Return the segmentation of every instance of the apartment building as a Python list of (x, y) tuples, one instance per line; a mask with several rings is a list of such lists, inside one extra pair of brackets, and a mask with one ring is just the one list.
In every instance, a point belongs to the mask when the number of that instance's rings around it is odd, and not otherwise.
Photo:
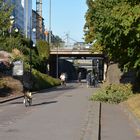
[(29, 38), (31, 36), (32, 22), (32, 0), (7, 0), (3, 1), (6, 2), (10, 4), (10, 5), (14, 7), (14, 9), (12, 15), (14, 18), (14, 20), (13, 27), (18, 28), (25, 36)]
[[(9, 0), (5, 0), (5, 2), (9, 2), (10, 1), (10, 4), (15, 7), (14, 8), (12, 15), (14, 16), (14, 21), (13, 26), (14, 28), (18, 28), (26, 37), (31, 38), (32, 38), (33, 42), (36, 42), (36, 40), (45, 40), (45, 33), (44, 35), (45, 29), (44, 20), (42, 16), (34, 10), (32, 10), (32, 0)], [(33, 31), (34, 27), (36, 29), (36, 33), (34, 32)]]
[(45, 28), (44, 21), (43, 17), (38, 14), (35, 10), (32, 10), (32, 24), (33, 28), (36, 28), (36, 40), (45, 40)]

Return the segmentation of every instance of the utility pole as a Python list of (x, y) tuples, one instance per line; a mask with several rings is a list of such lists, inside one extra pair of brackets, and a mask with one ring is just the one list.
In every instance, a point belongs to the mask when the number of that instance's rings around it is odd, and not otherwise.
[(27, 39), (28, 35), (28, 22), (30, 22), (28, 18), (28, 14), (29, 10), (28, 8), (28, 4), (27, 0), (25, 2), (26, 13), (25, 18), (25, 35)]
[(30, 16), (30, 50), (29, 54), (30, 66), (29, 70), (30, 76), (30, 83), (32, 83), (32, 30), (31, 26), (32, 18)]
[(66, 36), (67, 40), (67, 48), (69, 44), (69, 34), (67, 32)]
[(51, 38), (52, 34), (51, 29), (51, 0), (49, 0), (49, 39), (48, 40), (50, 46), (51, 43)]

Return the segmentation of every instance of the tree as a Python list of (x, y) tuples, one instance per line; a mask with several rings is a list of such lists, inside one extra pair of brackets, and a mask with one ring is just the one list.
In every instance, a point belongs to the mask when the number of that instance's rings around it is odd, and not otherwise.
[(11, 6), (7, 3), (6, 3), (2, 0), (0, 0), (0, 38), (5, 37), (3, 36), (7, 35), (7, 33), (10, 27), (10, 16), (12, 12), (13, 7)]
[(140, 42), (140, 2), (137, 0), (105, 0), (107, 1), (101, 0), (87, 0), (88, 8), (86, 15), (85, 34), (85, 39), (87, 43), (93, 43), (95, 39), (99, 45), (102, 46), (103, 51), (107, 53), (110, 59), (115, 61), (119, 63), (122, 69), (126, 69), (127, 70), (133, 68), (139, 68), (140, 66), (140, 50), (139, 46)]
[(53, 46), (58, 47), (62, 47), (64, 43), (64, 41), (57, 35), (55, 36), (53, 36), (52, 42)]
[(47, 67), (47, 61), (49, 58), (50, 53), (50, 49), (48, 43), (46, 41), (40, 40), (37, 42), (37, 47), (36, 45), (37, 49), (37, 53), (33, 55), (33, 60), (34, 68), (38, 70), (43, 73), (46, 73)]

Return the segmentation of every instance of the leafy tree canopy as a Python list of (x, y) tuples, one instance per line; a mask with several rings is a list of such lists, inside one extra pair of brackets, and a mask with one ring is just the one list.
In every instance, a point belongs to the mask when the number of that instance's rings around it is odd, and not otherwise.
[(44, 59), (48, 59), (50, 53), (50, 49), (48, 43), (46, 41), (40, 40), (37, 42), (37, 48), (40, 58), (42, 59), (46, 58)]
[(7, 4), (2, 1), (4, 0), (0, 0), (0, 36), (4, 36), (5, 35), (5, 31), (6, 32), (9, 30), (10, 26), (10, 18), (12, 11), (13, 7), (7, 3)]
[(103, 51), (107, 53), (110, 58), (111, 59), (118, 62), (122, 68), (130, 69), (133, 68), (139, 68), (140, 66), (140, 50), (139, 46), (140, 42), (140, 4), (139, 0), (105, 0), (107, 1), (101, 0), (87, 0), (88, 9), (85, 18), (86, 18), (85, 29), (85, 41), (88, 43), (93, 43), (95, 39), (101, 47), (102, 46)]

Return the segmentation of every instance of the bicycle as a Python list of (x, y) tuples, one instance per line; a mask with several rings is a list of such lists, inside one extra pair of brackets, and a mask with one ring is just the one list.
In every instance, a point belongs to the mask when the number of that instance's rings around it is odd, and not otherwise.
[(24, 96), (24, 101), (25, 107), (33, 105), (32, 104), (32, 93), (30, 92), (26, 92), (26, 94)]

